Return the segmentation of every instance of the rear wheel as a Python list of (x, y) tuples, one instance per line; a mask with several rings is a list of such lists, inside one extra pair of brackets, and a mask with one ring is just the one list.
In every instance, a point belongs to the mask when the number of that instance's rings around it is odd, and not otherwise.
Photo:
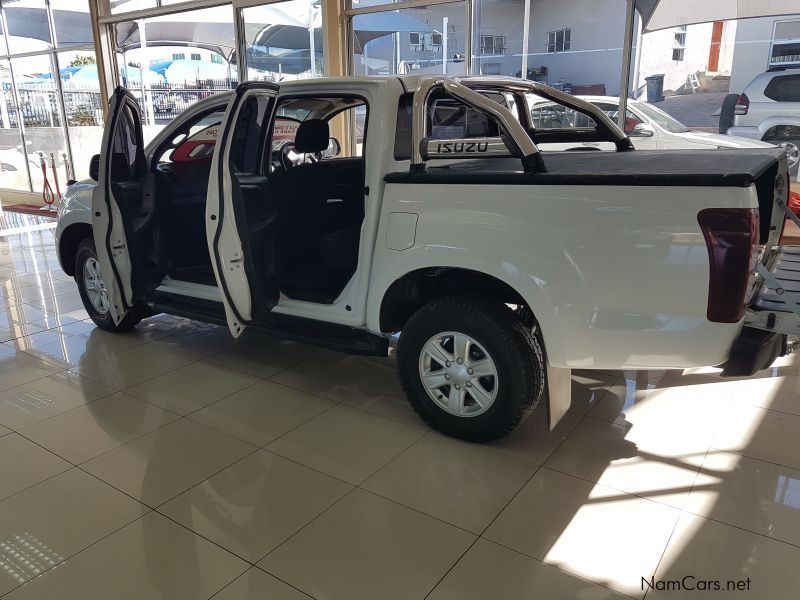
[(452, 436), (474, 442), (484, 442), (498, 439), (513, 430), (536, 406), (543, 392), (545, 375), (542, 346), (530, 327), (503, 304), (472, 297), (450, 297), (433, 301), (417, 311), (405, 325), (398, 343), (398, 364), (402, 384), (409, 400), (419, 415), (435, 429)]
[(84, 307), (92, 320), (99, 328), (112, 332), (126, 331), (132, 329), (142, 319), (138, 311), (134, 309), (127, 314), (119, 324), (115, 324), (109, 310), (109, 300), (106, 287), (97, 258), (94, 240), (87, 238), (80, 242), (76, 254), (75, 278)]

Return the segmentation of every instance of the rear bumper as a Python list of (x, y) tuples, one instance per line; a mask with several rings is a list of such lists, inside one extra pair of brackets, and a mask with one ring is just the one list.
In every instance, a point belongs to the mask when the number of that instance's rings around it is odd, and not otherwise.
[(747, 376), (752, 375), (758, 371), (768, 368), (778, 357), (786, 354), (787, 336), (779, 333), (748, 327), (744, 327), (740, 335), (734, 342), (729, 359), (723, 366), (722, 377)]
[(738, 126), (734, 125), (726, 131), (726, 135), (731, 136), (741, 137), (758, 140), (762, 139), (762, 132), (758, 126)]

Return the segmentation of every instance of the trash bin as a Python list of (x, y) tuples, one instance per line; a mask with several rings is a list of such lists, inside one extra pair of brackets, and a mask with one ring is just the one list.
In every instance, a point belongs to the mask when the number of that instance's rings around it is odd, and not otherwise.
[(647, 87), (647, 101), (650, 103), (660, 102), (664, 100), (663, 91), (664, 74), (657, 74), (646, 77), (645, 79)]

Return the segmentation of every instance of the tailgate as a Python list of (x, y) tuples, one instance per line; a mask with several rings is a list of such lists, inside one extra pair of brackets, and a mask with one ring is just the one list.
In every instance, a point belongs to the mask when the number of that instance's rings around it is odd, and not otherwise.
[[(760, 259), (756, 266), (755, 281), (745, 320), (745, 326), (791, 335), (800, 335), (800, 247), (792, 246), (776, 246), (782, 227), (774, 226), (780, 217), (781, 226), (786, 217), (800, 227), (800, 219), (787, 206), (788, 190), (780, 190), (776, 189), (775, 199), (768, 243), (762, 248)], [(788, 175), (786, 179), (788, 185)]]

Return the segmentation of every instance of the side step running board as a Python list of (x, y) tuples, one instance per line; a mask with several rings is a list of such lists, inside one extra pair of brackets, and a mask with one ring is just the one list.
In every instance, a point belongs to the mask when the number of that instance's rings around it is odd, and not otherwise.
[[(271, 313), (266, 319), (248, 324), (248, 331), (270, 335), (351, 354), (386, 357), (389, 352), (389, 339), (366, 331), (348, 326)], [(163, 292), (155, 292), (147, 306), (155, 311), (217, 324), (227, 327), (223, 305), (218, 302), (170, 294)]]

